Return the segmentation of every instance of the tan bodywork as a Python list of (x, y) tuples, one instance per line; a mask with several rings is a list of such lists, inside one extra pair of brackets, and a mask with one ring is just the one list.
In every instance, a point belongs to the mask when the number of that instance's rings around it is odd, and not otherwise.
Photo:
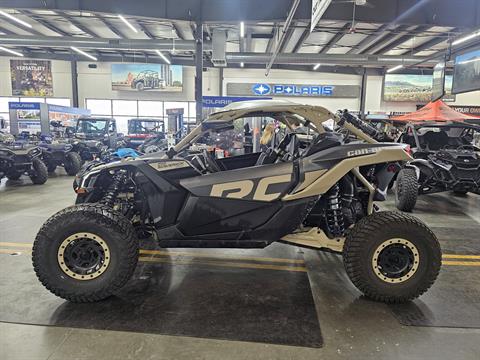
[[(304, 179), (291, 193), (284, 196), (282, 201), (291, 201), (308, 197), (319, 196), (325, 193), (344, 176), (351, 171), (370, 192), (369, 202), (367, 211), (370, 215), (373, 210), (373, 198), (375, 187), (364, 178), (359, 171), (359, 167), (367, 165), (397, 161), (407, 161), (412, 159), (404, 150), (403, 146), (393, 147), (378, 147), (373, 154), (354, 156), (345, 159), (330, 169), (319, 169), (305, 173)], [(299, 121), (319, 134), (325, 132), (322, 123), (333, 119), (337, 124), (340, 119), (333, 113), (321, 106), (302, 105), (280, 100), (256, 100), (246, 102), (232, 103), (220, 111), (210, 115), (205, 122), (232, 122), (237, 119), (247, 117), (269, 116), (283, 123), (290, 128), (292, 123)], [(329, 249), (335, 252), (341, 252), (343, 248), (344, 238), (329, 239), (323, 231), (317, 227), (301, 228), (290, 234), (283, 237), (282, 241), (294, 244), (316, 248)], [(203, 134), (200, 125), (184, 138), (174, 149), (178, 152), (193, 142)], [(374, 144), (378, 142), (349, 123), (345, 122), (341, 125), (360, 139), (368, 143)], [(219, 187), (218, 191), (224, 191)]]

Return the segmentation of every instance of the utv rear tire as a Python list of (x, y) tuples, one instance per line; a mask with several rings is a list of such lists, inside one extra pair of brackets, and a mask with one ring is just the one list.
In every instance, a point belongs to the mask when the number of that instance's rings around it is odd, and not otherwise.
[(408, 168), (404, 168), (399, 171), (395, 184), (395, 202), (396, 206), (399, 210), (407, 212), (411, 212), (415, 206), (417, 200), (418, 192), (418, 182), (415, 170)]
[(74, 176), (80, 171), (82, 164), (82, 160), (79, 154), (75, 152), (70, 152), (66, 154), (65, 164), (65, 170), (69, 176)]
[[(121, 288), (130, 278), (134, 271), (138, 260), (139, 244), (132, 225), (124, 216), (101, 204), (94, 204), (90, 203), (72, 206), (60, 211), (48, 219), (37, 234), (34, 244), (32, 256), (34, 269), (40, 282), (54, 294), (71, 302), (95, 302), (109, 297)], [(103, 257), (103, 262), (96, 263), (94, 267), (75, 267), (68, 263), (67, 255), (68, 247), (80, 246), (84, 240), (88, 241), (83, 248), (87, 251), (86, 255), (100, 249), (92, 259)], [(73, 256), (69, 259), (84, 258), (85, 254), (79, 251), (80, 255)]]
[(424, 223), (412, 216), (397, 212), (378, 212), (364, 218), (358, 222), (347, 236), (343, 251), (343, 258), (346, 271), (351, 281), (364, 295), (373, 300), (388, 303), (401, 303), (415, 299), (428, 290), (437, 278), (441, 265), (441, 251), (439, 243), (435, 235)]
[(32, 166), (34, 171), (34, 175), (30, 175), (30, 178), (33, 183), (34, 184), (39, 185), (43, 184), (47, 181), (48, 177), (48, 171), (47, 167), (43, 162), (43, 161), (35, 157), (32, 161)]

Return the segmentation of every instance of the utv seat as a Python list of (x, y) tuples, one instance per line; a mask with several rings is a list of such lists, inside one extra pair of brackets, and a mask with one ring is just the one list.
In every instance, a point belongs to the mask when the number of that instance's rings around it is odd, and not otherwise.
[(449, 137), (448, 136), (445, 132), (439, 132), (427, 131), (423, 136), (426, 146), (429, 150), (435, 151), (439, 150), (448, 145), (449, 141)]

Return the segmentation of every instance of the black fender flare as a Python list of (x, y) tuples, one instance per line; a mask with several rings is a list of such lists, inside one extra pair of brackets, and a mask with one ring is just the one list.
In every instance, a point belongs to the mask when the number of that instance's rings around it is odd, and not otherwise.
[(434, 171), (434, 167), (433, 166), (428, 160), (422, 159), (416, 159), (406, 163), (404, 167), (409, 168), (414, 169), (418, 180), (420, 179), (421, 167), (425, 167), (433, 171)]

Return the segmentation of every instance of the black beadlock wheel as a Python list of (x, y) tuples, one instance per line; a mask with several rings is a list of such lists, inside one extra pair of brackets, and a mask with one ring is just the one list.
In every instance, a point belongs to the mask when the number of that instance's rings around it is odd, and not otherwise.
[(429, 289), (436, 279), (441, 268), (441, 250), (437, 238), (426, 225), (414, 217), (406, 214), (395, 212), (378, 212), (364, 218), (358, 222), (348, 234), (344, 244), (343, 257), (346, 271), (353, 284), (370, 299), (387, 303), (401, 303), (417, 298)]
[(79, 154), (75, 152), (70, 152), (65, 155), (65, 162), (64, 166), (66, 171), (68, 175), (73, 176), (74, 176), (80, 171), (82, 164), (82, 160)]
[(48, 177), (48, 171), (47, 167), (44, 163), (43, 161), (38, 158), (33, 158), (32, 160), (33, 174), (29, 176), (33, 184), (39, 185), (43, 184), (47, 181)]
[(407, 212), (411, 212), (415, 206), (417, 200), (418, 192), (418, 181), (415, 170), (410, 168), (404, 168), (399, 171), (395, 184), (395, 202), (396, 206), (399, 210)]
[(72, 302), (92, 302), (101, 300), (110, 296), (120, 289), (130, 278), (134, 271), (138, 260), (139, 244), (132, 225), (125, 217), (105, 205), (92, 203), (72, 206), (65, 209), (50, 217), (37, 234), (34, 244), (32, 255), (34, 269), (38, 278), (45, 287), (56, 295)]

